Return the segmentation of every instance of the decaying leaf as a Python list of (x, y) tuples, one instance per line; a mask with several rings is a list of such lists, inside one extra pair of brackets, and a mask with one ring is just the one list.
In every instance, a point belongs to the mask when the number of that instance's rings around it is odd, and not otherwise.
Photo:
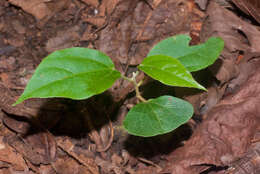
[(50, 53), (55, 51), (61, 49), (67, 48), (75, 46), (75, 42), (80, 38), (79, 31), (79, 26), (75, 26), (65, 31), (60, 31), (55, 38), (50, 38), (47, 42), (45, 47), (46, 51)]
[(50, 9), (47, 6), (45, 2), (45, 0), (9, 0), (10, 4), (11, 2), (12, 4), (20, 7), (25, 11), (31, 14), (37, 18), (39, 20), (40, 20), (49, 15), (52, 13)]
[[(223, 84), (237, 78), (236, 83), (241, 84), (243, 83), (243, 79), (247, 79), (249, 73), (251, 69), (252, 64), (250, 64), (246, 61), (239, 63), (237, 63), (238, 52), (243, 52), (245, 57), (249, 54), (260, 51), (260, 33), (258, 29), (254, 26), (244, 21), (238, 17), (230, 11), (213, 2), (211, 2), (208, 7), (207, 13), (208, 17), (204, 23), (203, 28), (201, 34), (203, 40), (207, 39), (209, 36), (216, 35), (221, 37), (225, 42), (225, 47), (220, 60), (210, 68), (210, 69), (219, 81)], [(238, 77), (240, 76), (247, 76), (245, 77)]]
[(3, 137), (1, 137), (0, 140), (0, 162), (4, 162), (7, 163), (6, 166), (0, 166), (3, 167), (7, 167), (5, 168), (11, 167), (7, 170), (9, 170), (9, 172), (14, 171), (14, 172), (16, 171), (25, 172), (29, 172), (29, 169), (26, 163), (21, 154), (15, 152), (8, 144), (3, 142)]
[(87, 174), (93, 174), (93, 173), (88, 171), (85, 167), (79, 164), (72, 158), (66, 157), (62, 157), (64, 158), (59, 158), (58, 160), (54, 162), (52, 166), (53, 166), (54, 170), (58, 173), (69, 174), (80, 174), (78, 173)]
[[(260, 124), (259, 120), (260, 110), (260, 88), (258, 87), (260, 84), (260, 70), (256, 69), (253, 76), (250, 77), (247, 82), (243, 84), (237, 93), (225, 98), (206, 114), (206, 119), (195, 131), (191, 138), (186, 142), (184, 146), (178, 149), (172, 153), (169, 159), (169, 166), (165, 169), (173, 174), (176, 173), (188, 174), (193, 173), (199, 173), (209, 168), (209, 166), (202, 164), (211, 164), (215, 166), (223, 166), (222, 159), (227, 156), (229, 156), (231, 162), (232, 161), (240, 157), (244, 154), (251, 142), (251, 140), (258, 129)], [(260, 65), (260, 61), (256, 61), (255, 64)]]
[(99, 5), (99, 1), (97, 0), (80, 0), (89, 5), (95, 6), (93, 7), (97, 7)]
[(260, 32), (256, 27), (244, 21), (238, 17), (230, 11), (220, 6), (216, 2), (211, 2), (208, 7), (207, 13), (209, 16), (207, 20), (204, 24), (202, 32), (201, 32), (203, 40), (207, 39), (208, 37), (213, 35), (221, 37), (225, 42), (225, 47), (228, 51), (230, 53), (237, 51), (246, 51), (255, 52), (260, 49), (260, 36), (259, 38)]
[(236, 78), (238, 75), (240, 70), (239, 69), (237, 64), (234, 64), (234, 60), (230, 59), (218, 59), (215, 64), (211, 67), (209, 68), (211, 71), (220, 82), (222, 84), (223, 84), (230, 81), (232, 79)]
[(199, 6), (202, 10), (205, 10), (208, 2), (208, 0), (195, 0), (195, 1)]
[(78, 163), (82, 164), (83, 166), (87, 168), (87, 171), (84, 172), (91, 172), (91, 174), (99, 174), (98, 166), (97, 165), (94, 161), (94, 159), (86, 157), (84, 154), (79, 154), (75, 153), (74, 148), (74, 144), (68, 139), (63, 139), (65, 140), (59, 139), (57, 141), (58, 146), (64, 151), (74, 158), (75, 159), (76, 159)]
[[(210, 1), (207, 12), (209, 16), (204, 24), (203, 30), (201, 34), (203, 39), (207, 38), (212, 35), (219, 36), (225, 40), (225, 49), (222, 54), (220, 64), (215, 64), (213, 68), (218, 71), (215, 75), (219, 81), (223, 84), (227, 83), (227, 86), (233, 84), (236, 79), (236, 86), (240, 86), (231, 95), (227, 96), (223, 99), (205, 115), (203, 117), (207, 119), (197, 128), (191, 138), (186, 142), (184, 146), (173, 152), (169, 158), (169, 166), (164, 170), (173, 173), (180, 173), (185, 174), (196, 173), (200, 173), (204, 171), (210, 171), (210, 165), (223, 167), (227, 165), (227, 160), (229, 163), (243, 156), (250, 144), (253, 136), (259, 129), (260, 102), (260, 93), (259, 89), (260, 81), (260, 72), (259, 68), (260, 62), (257, 58), (250, 60), (250, 57), (258, 57), (254, 52), (260, 52), (259, 42), (260, 34), (256, 27), (240, 19), (231, 12), (215, 3)], [(237, 63), (238, 51), (244, 51), (245, 60)]]
[(237, 5), (240, 9), (248, 15), (250, 15), (255, 18), (255, 20), (259, 22), (260, 24), (260, 1), (258, 0), (232, 0), (233, 3)]
[(182, 0), (159, 1), (155, 9), (153, 9), (144, 1), (135, 0), (129, 1), (120, 0), (117, 4), (113, 13), (111, 14), (108, 26), (101, 31), (98, 43), (97, 48), (110, 56), (110, 57), (119, 59), (122, 64), (136, 65), (140, 63), (154, 44), (163, 39), (181, 32), (184, 33), (189, 31), (189, 22), (191, 17), (191, 13), (187, 2)]
[(249, 149), (241, 158), (234, 161), (230, 164), (227, 164), (230, 166), (228, 170), (224, 173), (227, 174), (245, 174), (249, 173), (252, 174), (256, 174), (260, 173), (260, 143), (258, 139), (258, 142), (251, 142), (253, 143), (249, 148)]
[(21, 154), (22, 154), (25, 159), (29, 160), (32, 164), (36, 165), (45, 164), (50, 164), (56, 157), (56, 143), (53, 136), (50, 133), (46, 132), (41, 132), (43, 133), (34, 134), (22, 139), (15, 137), (8, 139), (8, 143), (17, 151)]
[(116, 6), (120, 0), (102, 0), (101, 4), (99, 10), (100, 8), (99, 15), (102, 16), (110, 16), (113, 11), (114, 11)]
[(103, 26), (105, 24), (106, 20), (106, 18), (104, 17), (93, 17), (89, 18), (83, 19), (84, 21), (92, 24), (93, 25), (94, 25), (99, 28)]
[(34, 16), (37, 20), (41, 20), (45, 18), (46, 17), (50, 17), (56, 12), (58, 12), (68, 5), (70, 0), (58, 0), (54, 1), (38, 0), (8, 0), (10, 3), (16, 6), (20, 7), (26, 12)]

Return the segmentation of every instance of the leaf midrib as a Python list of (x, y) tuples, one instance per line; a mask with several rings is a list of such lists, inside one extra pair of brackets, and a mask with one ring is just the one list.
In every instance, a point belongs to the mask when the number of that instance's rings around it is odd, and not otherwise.
[[(57, 83), (57, 82), (71, 78), (85, 74), (90, 73), (104, 71), (106, 71), (110, 69), (105, 69), (103, 70), (99, 70), (91, 71), (80, 73), (74, 74), (70, 76), (67, 76), (61, 79), (53, 81), (42, 86), (41, 87), (31, 91), (29, 94), (25, 95), (25, 98), (26, 96), (29, 97), (34, 93), (53, 84), (53, 83)], [(110, 74), (116, 71), (112, 70)]]
[(152, 102), (150, 103), (148, 103), (148, 107), (152, 108), (151, 109), (151, 113), (152, 112), (156, 120), (157, 120), (162, 131), (164, 131), (161, 121), (158, 119), (157, 115), (154, 110), (152, 106), (151, 107)]
[[(184, 81), (190, 83), (188, 84), (198, 84), (196, 83), (191, 83), (185, 79), (179, 77), (169, 71), (163, 70), (161, 70), (161, 69), (154, 66), (148, 65), (144, 65), (141, 67), (147, 67), (155, 69), (164, 73), (165, 73), (173, 75), (179, 79), (184, 80)], [(158, 80), (161, 81), (163, 80)], [(192, 86), (195, 87), (194, 85)], [(182, 86), (185, 87), (187, 86)]]

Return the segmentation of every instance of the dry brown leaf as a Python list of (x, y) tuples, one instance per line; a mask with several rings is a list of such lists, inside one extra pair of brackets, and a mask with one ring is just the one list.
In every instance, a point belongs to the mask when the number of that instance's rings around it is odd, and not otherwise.
[(247, 14), (252, 16), (257, 21), (258, 21), (259, 24), (260, 22), (260, 1), (258, 0), (233, 0), (231, 1), (235, 4), (243, 11)]
[(214, 66), (209, 67), (209, 68), (211, 71), (220, 82), (222, 84), (223, 84), (230, 81), (232, 79), (233, 79), (238, 76), (240, 70), (239, 69), (237, 64), (234, 64), (234, 60), (228, 59), (219, 59), (215, 62)]
[(83, 2), (89, 5), (91, 5), (95, 7), (98, 7), (99, 3), (99, 1), (97, 0), (80, 0)]
[(16, 20), (12, 21), (13, 28), (17, 31), (17, 33), (21, 34), (25, 34), (26, 32), (26, 27), (24, 27), (20, 21)]
[(52, 165), (40, 165), (40, 167), (36, 169), (39, 170), (37, 172), (41, 174), (56, 174), (55, 169), (54, 171), (53, 166), (55, 166), (55, 163), (50, 164)]
[(50, 53), (57, 50), (71, 47), (75, 46), (75, 42), (77, 42), (77, 41), (80, 37), (79, 33), (78, 33), (80, 28), (79, 26), (75, 26), (65, 31), (60, 31), (55, 38), (50, 38), (47, 42), (45, 47), (46, 51)]
[(104, 160), (97, 156), (95, 160), (96, 164), (102, 168), (100, 169), (104, 170), (102, 171), (106, 173), (110, 173), (112, 172), (116, 174), (123, 174), (123, 168), (121, 168), (115, 164), (114, 164), (107, 160)]
[(225, 47), (229, 53), (237, 51), (245, 51), (256, 52), (260, 50), (260, 32), (257, 27), (250, 24), (244, 21), (238, 17), (230, 11), (220, 6), (216, 3), (212, 1), (208, 6), (207, 13), (209, 16), (208, 20), (204, 23), (203, 27), (203, 31), (201, 33), (204, 40), (211, 36), (218, 36), (222, 38), (225, 42)]
[(64, 151), (74, 158), (75, 159), (81, 164), (87, 168), (91, 173), (92, 174), (99, 174), (98, 166), (97, 165), (92, 158), (87, 157), (83, 154), (78, 154), (74, 152), (74, 144), (68, 139), (58, 139), (57, 142), (58, 146)]
[(230, 167), (229, 168), (225, 174), (250, 174), (256, 174), (260, 173), (260, 142), (256, 142), (249, 147), (249, 149), (245, 155), (239, 159), (230, 164), (231, 163), (228, 163)]
[(114, 11), (110, 17), (110, 21), (107, 27), (100, 31), (100, 36), (97, 47), (100, 50), (104, 52), (114, 59), (118, 59), (123, 64), (136, 65), (140, 63), (154, 44), (167, 37), (181, 32), (183, 33), (189, 31), (191, 14), (187, 2), (182, 0), (178, 0), (160, 1), (154, 1), (158, 4), (156, 8), (152, 10), (150, 6), (144, 1), (133, 0), (129, 1), (120, 0), (117, 4)]
[(83, 18), (84, 21), (92, 24), (99, 28), (103, 26), (105, 23), (106, 22), (106, 18), (104, 17), (92, 17), (84, 19)]
[(8, 138), (8, 143), (28, 160), (33, 164), (35, 165), (44, 164), (50, 164), (56, 157), (56, 144), (54, 138), (46, 132), (41, 132), (31, 135), (27, 135), (26, 137), (22, 138), (13, 137), (9, 139)]
[(34, 109), (26, 107), (24, 104), (20, 104), (19, 106), (13, 107), (12, 104), (15, 103), (15, 97), (16, 97), (13, 92), (9, 89), (2, 83), (0, 83), (0, 91), (2, 95), (1, 94), (0, 101), (0, 108), (6, 112), (10, 114), (12, 114), (17, 116), (30, 117), (34, 115), (37, 115), (38, 111), (38, 109)]
[[(254, 75), (249, 78), (247, 82), (243, 84), (238, 92), (235, 94), (225, 98), (217, 105), (206, 114), (207, 119), (197, 128), (191, 138), (186, 142), (184, 146), (176, 150), (170, 155), (168, 167), (165, 170), (173, 174), (178, 173), (186, 174), (195, 173), (199, 173), (209, 168), (209, 166), (202, 164), (211, 164), (217, 166), (222, 166), (224, 158), (228, 157), (230, 162), (242, 156), (249, 146), (254, 135), (259, 129), (260, 121), (259, 123), (260, 107), (260, 69), (256, 69)], [(254, 63), (260, 66), (260, 61)]]
[(13, 118), (8, 116), (5, 114), (3, 118), (3, 121), (6, 126), (13, 131), (17, 132), (15, 133), (25, 134), (29, 131), (31, 126), (30, 125), (28, 122), (29, 121), (23, 120), (19, 120), (19, 121)]
[(5, 162), (6, 162), (11, 165), (8, 167), (12, 167), (14, 169), (12, 170), (21, 171), (29, 172), (29, 168), (28, 168), (26, 163), (23, 158), (23, 156), (19, 153), (15, 152), (15, 150), (13, 149), (7, 144), (3, 142), (3, 137), (0, 137), (0, 161)]
[(7, 43), (15, 47), (20, 47), (24, 46), (24, 37), (22, 36), (18, 36), (20, 37), (15, 37), (11, 38), (11, 37), (6, 40), (6, 44)]
[(45, 0), (7, 0), (13, 5), (21, 7), (22, 9), (28, 13), (29, 13), (36, 17), (36, 19), (40, 20), (49, 15), (52, 13), (45, 3), (47, 1)]
[[(68, 158), (68, 157), (66, 158), (59, 158), (52, 164), (53, 168), (56, 172), (56, 173), (69, 174), (79, 174), (79, 169), (80, 165), (74, 160), (72, 158)], [(92, 174), (90, 173), (86, 173), (86, 172), (83, 174)]]
[(243, 52), (245, 57), (251, 54), (256, 52), (260, 52), (260, 31), (254, 26), (244, 21), (238, 17), (230, 11), (213, 2), (211, 2), (208, 7), (207, 11), (208, 17), (204, 23), (202, 33), (201, 31), (202, 40), (206, 40), (208, 37), (213, 35), (221, 37), (225, 42), (225, 47), (221, 55), (221, 59), (217, 61), (214, 65), (209, 68), (215, 76), (221, 83), (221, 84), (228, 83), (232, 80), (233, 85), (229, 85), (230, 89), (241, 84), (246, 80), (250, 73), (252, 68), (253, 64), (246, 61), (238, 64), (236, 61), (239, 54), (239, 52)]
[(208, 2), (208, 0), (195, 0), (195, 1), (199, 6), (202, 10), (205, 10)]
[(99, 15), (101, 16), (105, 16), (106, 15), (110, 16), (115, 9), (116, 6), (120, 0), (102, 0), (102, 4), (101, 4), (99, 9), (100, 9)]

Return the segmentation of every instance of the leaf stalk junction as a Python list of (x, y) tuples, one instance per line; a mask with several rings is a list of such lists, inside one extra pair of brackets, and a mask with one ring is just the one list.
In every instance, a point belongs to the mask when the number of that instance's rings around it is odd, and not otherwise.
[(142, 84), (143, 81), (142, 80), (139, 82), (136, 81), (136, 77), (138, 76), (139, 72), (140, 71), (135, 71), (137, 72), (133, 72), (132, 77), (130, 78), (127, 77), (122, 74), (121, 77), (126, 80), (130, 82), (134, 85), (135, 89), (135, 91), (137, 99), (143, 102), (147, 102), (148, 101), (144, 98), (142, 96), (140, 92), (139, 88)]

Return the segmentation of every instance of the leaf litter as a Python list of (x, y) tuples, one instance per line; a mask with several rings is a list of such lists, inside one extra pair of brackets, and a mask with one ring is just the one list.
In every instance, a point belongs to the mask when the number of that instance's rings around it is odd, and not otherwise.
[[(168, 1), (152, 0), (107, 0), (97, 1), (93, 0), (59, 1), (47, 0), (27, 1), (3, 0), (0, 4), (0, 75), (1, 79), (0, 86), (1, 95), (0, 104), (1, 111), (0, 116), (0, 164), (2, 173), (81, 173), (94, 174), (111, 173), (122, 174), (126, 173), (137, 174), (166, 172), (171, 173), (223, 173), (240, 174), (244, 172), (251, 173), (259, 173), (259, 135), (259, 69), (259, 43), (260, 34), (257, 27), (258, 13), (249, 5), (249, 11), (241, 10), (253, 17), (256, 21), (242, 15), (236, 9), (242, 5), (234, 1), (237, 6), (217, 0), (218, 4), (211, 1), (173, 0)], [(123, 122), (119, 120), (126, 114), (127, 108), (137, 101), (129, 95), (133, 90), (132, 84), (118, 82), (112, 89), (103, 95), (92, 98), (87, 101), (78, 102), (60, 99), (49, 101), (36, 99), (30, 100), (16, 107), (10, 107), (17, 98), (36, 67), (48, 53), (58, 49), (75, 46), (79, 46), (100, 49), (112, 57), (117, 69), (129, 75), (142, 60), (154, 44), (167, 37), (177, 34), (186, 34), (190, 32), (198, 37), (193, 42), (205, 41), (212, 36), (222, 37), (225, 41), (225, 48), (217, 63), (206, 70), (194, 73), (194, 77), (207, 86), (208, 92), (188, 91), (164, 87), (145, 77), (142, 73), (138, 76), (138, 81), (144, 79), (143, 91), (152, 84), (152, 94), (159, 93), (173, 93), (188, 100), (193, 104), (196, 114), (193, 120), (172, 133), (162, 136), (146, 139), (142, 139), (127, 135), (120, 127)], [(195, 5), (196, 1), (206, 11), (200, 11)], [(90, 116), (91, 120), (85, 118)]]

